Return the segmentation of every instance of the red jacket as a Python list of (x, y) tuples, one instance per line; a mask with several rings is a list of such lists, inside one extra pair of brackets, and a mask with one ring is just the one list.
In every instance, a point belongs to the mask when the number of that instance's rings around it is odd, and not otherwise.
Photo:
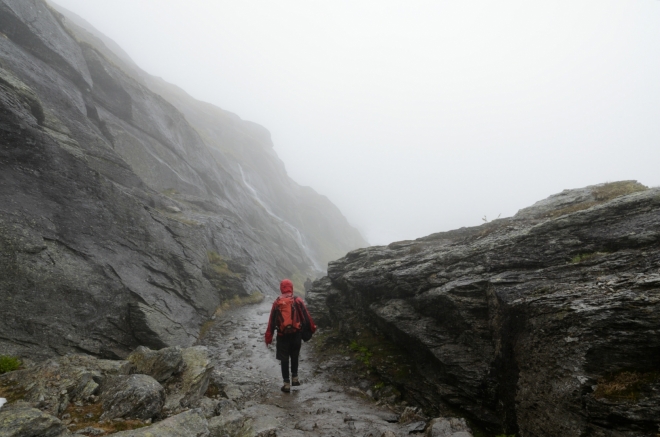
[[(270, 313), (268, 326), (265, 335), (265, 342), (268, 346), (272, 341), (274, 332), (277, 328), (277, 311), (276, 302), (274, 302)], [(296, 296), (294, 300), (298, 309), (302, 312), (301, 319), (309, 321), (310, 328), (313, 334), (316, 330), (316, 326), (302, 299)], [(283, 295), (288, 294), (293, 294), (293, 283), (288, 279), (284, 279), (280, 285), (280, 290)], [(278, 329), (278, 336), (284, 335)]]

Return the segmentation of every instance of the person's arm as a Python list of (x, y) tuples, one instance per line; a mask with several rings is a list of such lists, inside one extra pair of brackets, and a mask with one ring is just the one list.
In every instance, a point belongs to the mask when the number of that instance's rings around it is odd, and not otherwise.
[(275, 318), (277, 309), (276, 308), (276, 302), (274, 302), (271, 309), (268, 326), (265, 335), (265, 342), (267, 346), (272, 343), (273, 334), (276, 328), (276, 322)]

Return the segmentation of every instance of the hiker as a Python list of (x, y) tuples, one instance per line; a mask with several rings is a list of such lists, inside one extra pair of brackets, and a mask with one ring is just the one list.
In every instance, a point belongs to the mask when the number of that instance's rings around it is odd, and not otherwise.
[[(288, 279), (284, 279), (280, 285), (281, 294), (273, 303), (265, 336), (265, 342), (267, 346), (272, 343), (273, 333), (277, 328), (276, 358), (281, 361), (281, 368), (284, 384), (280, 390), (289, 394), (291, 385), (296, 386), (300, 385), (298, 377), (298, 366), (299, 354), (303, 338), (307, 341), (316, 330), (313, 320), (301, 298), (293, 295), (293, 283)], [(291, 382), (289, 378), (289, 357), (291, 361)]]

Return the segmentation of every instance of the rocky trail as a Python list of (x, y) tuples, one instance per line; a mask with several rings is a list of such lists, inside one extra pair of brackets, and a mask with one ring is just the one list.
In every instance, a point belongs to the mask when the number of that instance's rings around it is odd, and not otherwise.
[(378, 405), (360, 395), (356, 389), (340, 385), (321, 369), (325, 367), (315, 356), (312, 345), (314, 338), (302, 347), (299, 371), (302, 386), (293, 388), (289, 395), (280, 391), (282, 383), (279, 361), (275, 359), (275, 349), (273, 345), (267, 348), (264, 343), (263, 337), (270, 309), (270, 303), (264, 303), (258, 306), (243, 307), (222, 317), (199, 343), (208, 347), (215, 368), (214, 378), (222, 387), (223, 393), (236, 404), (240, 412), (252, 419), (254, 434), (285, 436), (360, 436), (405, 435), (414, 430), (422, 430), (426, 424), (415, 423), (399, 424), (399, 415), (387, 407)]
[(373, 391), (367, 388), (372, 384), (360, 369), (359, 357), (347, 347), (331, 347), (333, 332), (319, 333), (302, 348), (299, 372), (302, 385), (287, 393), (281, 392), (282, 380), (274, 346), (266, 347), (263, 340), (270, 308), (269, 302), (227, 310), (208, 325), (198, 344), (190, 348), (172, 347), (155, 350), (142, 346), (133, 351), (125, 360), (107, 360), (83, 354), (70, 354), (37, 363), (26, 361), (19, 369), (0, 374), (0, 398), (8, 400), (8, 404), (0, 408), (0, 437), (72, 437), (113, 435), (119, 437), (285, 437), (308, 436), (341, 437), (345, 436), (392, 437), (425, 433), (430, 437), (468, 437), (472, 435), (463, 419), (436, 419), (432, 421), (404, 402), (392, 403), (392, 396), (381, 396), (382, 387)]

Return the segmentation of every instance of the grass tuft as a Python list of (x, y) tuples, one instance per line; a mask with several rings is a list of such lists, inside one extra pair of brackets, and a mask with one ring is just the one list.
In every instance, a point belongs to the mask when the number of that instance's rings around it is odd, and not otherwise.
[(617, 182), (607, 183), (593, 189), (593, 195), (595, 200), (579, 203), (549, 212), (547, 216), (552, 218), (561, 216), (587, 209), (592, 207), (609, 201), (619, 197), (637, 192), (648, 190), (648, 187), (635, 181), (621, 181)]
[(207, 251), (207, 255), (212, 271), (216, 274), (221, 277), (232, 277), (239, 278), (242, 276), (240, 274), (232, 271), (229, 266), (226, 260), (222, 256), (217, 253), (213, 251)]
[(607, 254), (607, 252), (596, 252), (592, 253), (589, 253), (579, 254), (573, 257), (570, 261), (571, 263), (576, 264), (574, 263), (579, 263), (590, 260), (591, 259), (602, 256)]
[(648, 190), (648, 187), (645, 186), (636, 181), (620, 181), (618, 182), (607, 183), (594, 189), (594, 197), (599, 202), (605, 202), (613, 199), (619, 197), (637, 192)]
[(21, 362), (18, 358), (10, 356), (0, 355), (0, 374), (2, 374), (13, 371), (17, 370), (21, 367)]

